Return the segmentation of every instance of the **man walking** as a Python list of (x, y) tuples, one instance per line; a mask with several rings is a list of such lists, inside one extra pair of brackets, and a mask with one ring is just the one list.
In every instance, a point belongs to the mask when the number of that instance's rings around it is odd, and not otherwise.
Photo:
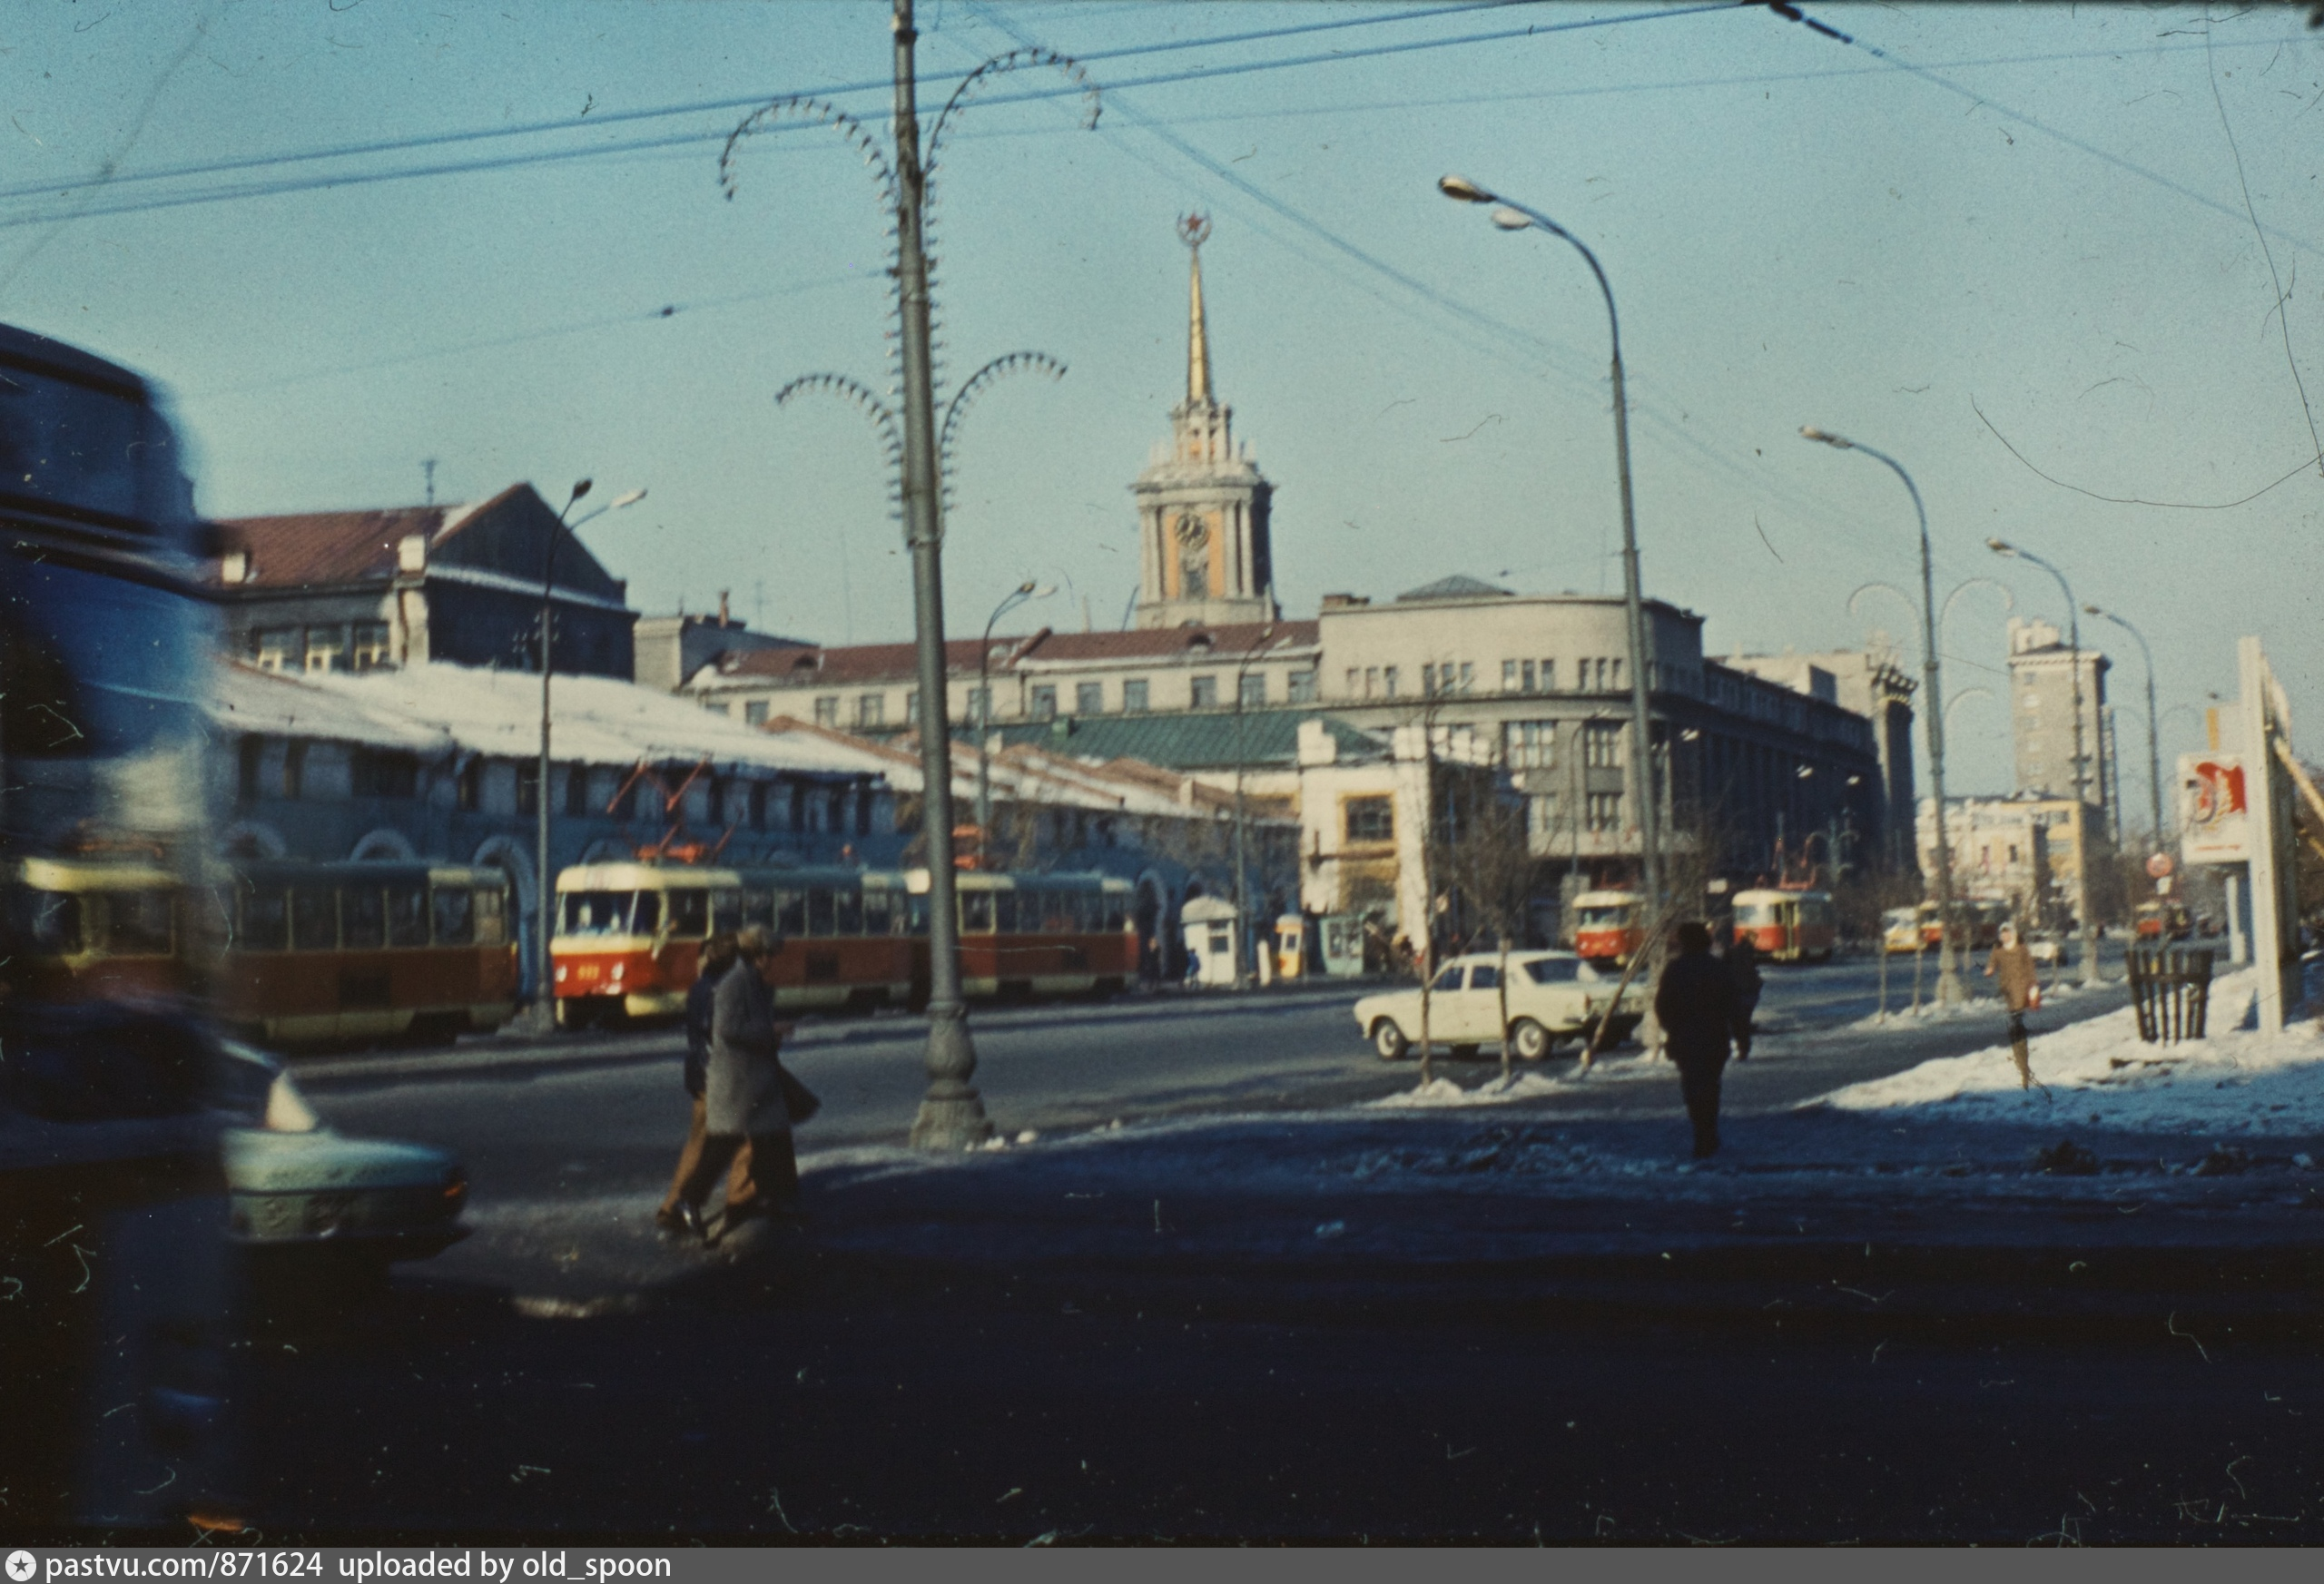
[(1727, 968), (1737, 999), (1736, 1056), (1738, 1060), (1748, 1059), (1754, 1030), (1753, 1018), (1763, 989), (1763, 980), (1758, 967), (1757, 947), (1748, 935), (1732, 939), (1727, 952)]
[(2013, 1058), (2021, 1080), (2022, 1091), (2033, 1087), (2024, 1012), (2040, 1006), (2038, 969), (2029, 949), (2024, 945), (2014, 925), (2004, 925), (2000, 931), (1999, 944), (1991, 955), (1984, 971), (1987, 977), (1995, 978), (2007, 1014), (2007, 1027)]
[(1681, 1091), (1694, 1133), (1693, 1158), (1707, 1159), (1720, 1147), (1718, 1124), (1723, 1071), (1734, 1038), (1743, 1027), (1729, 967), (1711, 956), (1709, 931), (1704, 923), (1690, 920), (1679, 925), (1674, 932), (1678, 953), (1665, 968), (1655, 995), (1655, 1012), (1664, 1032), (1666, 1053), (1679, 1068)]
[(763, 974), (772, 944), (765, 930), (753, 926), (741, 931), (735, 941), (740, 960), (719, 982), (714, 993), (712, 1028), (704, 1094), (705, 1140), (700, 1157), (680, 1190), (680, 1215), (694, 1226), (710, 1189), (746, 1147), (752, 1162), (745, 1195), (737, 1198), (731, 1182), (720, 1237), (753, 1215), (769, 1215), (789, 1220), (795, 1216), (799, 1179), (791, 1132), (794, 1092), (809, 1108), (813, 1103), (802, 1086), (787, 1082), (777, 1055), (786, 1027), (776, 1021), (773, 991)]
[[(716, 985), (738, 959), (734, 935), (722, 930), (708, 937), (702, 949), (696, 980), (687, 993), (684, 1018), (686, 1049), (684, 1069), (684, 1088), (691, 1097), (691, 1123), (672, 1182), (655, 1217), (657, 1226), (666, 1232), (686, 1231), (701, 1235), (698, 1215), (691, 1222), (682, 1188), (702, 1157), (706, 1135), (704, 1089), (712, 1031), (714, 1000)], [(729, 1174), (727, 1197), (730, 1202), (747, 1202), (753, 1195), (748, 1143), (735, 1155)]]

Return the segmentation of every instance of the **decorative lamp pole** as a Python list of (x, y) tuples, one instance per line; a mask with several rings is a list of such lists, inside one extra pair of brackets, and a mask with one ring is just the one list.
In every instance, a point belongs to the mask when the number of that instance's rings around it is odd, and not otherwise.
[(1029, 579), (1019, 585), (995, 607), (986, 625), (979, 655), (980, 685), (977, 696), (978, 756), (977, 808), (980, 862), (990, 869), (991, 812), (990, 772), (990, 658), (992, 630), (1002, 615), (1029, 600), (1043, 596), (1055, 589), (1037, 589), (1035, 583)]
[(1904, 483), (1915, 507), (1919, 527), (1921, 563), (1925, 704), (1935, 806), (1934, 828), (1939, 886), (1940, 955), (1937, 996), (1940, 1005), (1958, 1005), (1965, 1001), (1955, 932), (1955, 890), (1945, 783), (1945, 716), (1933, 585), (1933, 563), (1925, 507), (1914, 481), (1900, 462), (1874, 448), (1808, 425), (1801, 428), (1802, 438), (1845, 450), (1855, 449), (1887, 466)]
[(535, 999), (530, 1018), (535, 1032), (547, 1035), (555, 1028), (555, 999), (550, 941), (554, 931), (555, 889), (550, 851), (551, 711), (551, 679), (553, 672), (553, 596), (555, 560), (566, 535), (606, 512), (632, 506), (646, 495), (645, 488), (635, 489), (568, 523), (572, 507), (592, 489), (592, 479), (576, 480), (548, 538), (544, 558), (543, 586), (538, 640), (542, 678), (539, 753), (536, 794), (537, 830), (536, 891)]
[(1641, 841), (1641, 873), (1648, 920), (1659, 917), (1663, 902), (1659, 846), (1660, 792), (1655, 785), (1650, 731), (1648, 631), (1642, 604), (1639, 553), (1636, 540), (1624, 376), (1616, 307), (1608, 280), (1594, 252), (1570, 231), (1540, 212), (1505, 198), (1455, 174), (1439, 179), (1438, 190), (1457, 202), (1500, 204), (1490, 218), (1503, 231), (1541, 230), (1569, 242), (1587, 261), (1604, 299), (1610, 320), (1611, 390), (1623, 542), (1624, 593), (1630, 655), (1632, 734), (1638, 786), (1636, 792)]
[(1236, 670), (1235, 707), (1236, 755), (1234, 798), (1234, 899), (1236, 910), (1236, 984), (1238, 989), (1248, 988), (1252, 977), (1245, 969), (1250, 949), (1247, 938), (1250, 933), (1246, 890), (1246, 820), (1244, 780), (1246, 754), (1244, 732), (1244, 681), (1251, 667), (1277, 644), (1274, 641), (1272, 622), (1260, 632), (1256, 642)]
[(2098, 983), (2097, 933), (2091, 899), (2091, 828), (2088, 790), (2088, 759), (2086, 755), (2078, 620), (2080, 608), (2063, 572), (2040, 556), (1994, 536), (1986, 541), (1988, 549), (2004, 557), (2025, 560), (2049, 573), (2059, 585), (2068, 607), (2074, 766), (2073, 781), (2077, 810), (2076, 871), (2077, 910), (2083, 957), (2080, 975), (2084, 985)]

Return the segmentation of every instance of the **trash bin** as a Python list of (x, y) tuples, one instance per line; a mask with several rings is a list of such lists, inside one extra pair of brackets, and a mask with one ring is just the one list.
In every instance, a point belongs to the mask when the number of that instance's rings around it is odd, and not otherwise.
[(2132, 947), (2127, 953), (2130, 982), (2142, 1039), (2149, 1044), (2204, 1038), (2214, 952), (2207, 949)]

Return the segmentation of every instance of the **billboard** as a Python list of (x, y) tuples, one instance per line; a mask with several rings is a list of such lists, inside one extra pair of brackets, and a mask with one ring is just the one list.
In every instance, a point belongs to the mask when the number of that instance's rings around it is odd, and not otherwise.
[(2181, 788), (2180, 822), (2182, 834), (2182, 859), (2188, 864), (2247, 862), (2250, 857), (2248, 831), (2249, 807), (2245, 772), (2240, 754), (2209, 753), (2181, 754), (2178, 762)]

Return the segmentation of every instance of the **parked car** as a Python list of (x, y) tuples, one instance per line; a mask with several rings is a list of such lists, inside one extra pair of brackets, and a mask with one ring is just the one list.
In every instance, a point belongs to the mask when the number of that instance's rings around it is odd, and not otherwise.
[[(1531, 1062), (1547, 1058), (1561, 1040), (1587, 1038), (1604, 1017), (1610, 1044), (1627, 1038), (1647, 1014), (1647, 988), (1634, 981), (1613, 1006), (1618, 976), (1601, 972), (1569, 951), (1526, 950), (1508, 954), (1508, 1033), (1517, 1057)], [(1431, 987), (1430, 1038), (1458, 1056), (1472, 1055), (1485, 1043), (1499, 1044), (1502, 957), (1489, 953), (1461, 957), (1442, 968)], [(1421, 991), (1416, 988), (1365, 997), (1354, 1003), (1355, 1020), (1382, 1059), (1397, 1061), (1411, 1053), (1421, 1031)]]
[(246, 1249), (279, 1264), (300, 1258), (298, 1251), (333, 1252), (325, 1257), (351, 1261), (359, 1270), (382, 1271), (391, 1262), (429, 1257), (468, 1235), (459, 1219), (468, 1195), (461, 1165), (442, 1150), (417, 1144), (347, 1136), (323, 1127), (281, 1064), (261, 1051), (229, 1040), (225, 1048), (247, 1077), (249, 1126), (228, 1129), (224, 1142), (231, 1236)]

